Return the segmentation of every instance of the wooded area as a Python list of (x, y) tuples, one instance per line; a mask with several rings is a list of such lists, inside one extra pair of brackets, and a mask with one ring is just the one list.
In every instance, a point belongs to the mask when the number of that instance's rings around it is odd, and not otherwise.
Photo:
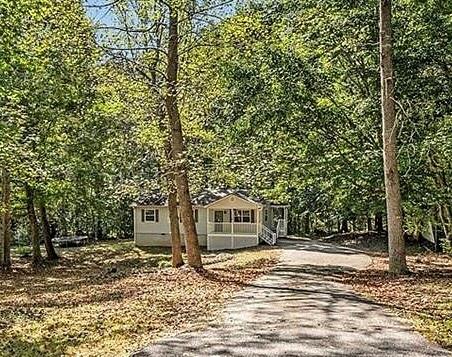
[[(383, 306), (397, 312), (426, 337), (445, 348), (452, 348), (452, 206), (452, 1), (397, 0), (201, 0), (0, 0), (0, 356), (125, 355), (147, 346), (157, 338), (191, 328), (208, 337), (203, 328), (214, 321), (214, 334), (220, 343), (193, 338), (206, 349), (210, 343), (224, 354), (243, 346), (282, 354), (311, 352), (335, 355), (378, 355), (438, 352), (444, 353), (390, 318)], [(159, 211), (167, 231), (152, 230), (154, 242), (166, 235), (168, 247), (143, 247), (136, 243), (136, 217), (141, 217), (143, 230), (159, 222)], [(205, 190), (223, 192), (215, 198), (219, 210), (193, 205), (193, 198)], [(229, 197), (235, 202), (245, 200), (247, 207), (221, 205), (226, 194), (238, 189), (267, 203), (261, 205), (244, 195)], [(211, 239), (231, 233), (230, 245), (208, 245), (207, 226), (220, 226)], [(135, 206), (138, 196), (162, 197), (166, 206)], [(252, 244), (234, 245), (234, 226), (251, 235)], [(265, 242), (258, 230), (267, 218), (278, 223)], [(178, 348), (197, 355), (198, 351), (181, 338)], [(225, 325), (219, 320), (223, 305), (233, 300), (235, 305), (226, 311)], [(200, 247), (198, 231), (203, 214), (205, 241)], [(237, 315), (254, 321), (237, 322)], [(177, 346), (169, 344), (170, 356)]]
[[(0, 65), (2, 204), (2, 265), (10, 266), (9, 244), (27, 246), (31, 243), (34, 264), (41, 265), (40, 240), (44, 241), (49, 260), (58, 258), (50, 241), (57, 235), (85, 234), (94, 239), (131, 237), (131, 201), (141, 193), (157, 190), (177, 193), (187, 238), (188, 264), (202, 267), (189, 194), (207, 187), (243, 187), (266, 197), (289, 202), (291, 207), (291, 234), (320, 233), (366, 229), (384, 231), (382, 217), (388, 213), (389, 239), (393, 230), (400, 248), (404, 236), (417, 238), (431, 223), (445, 248), (450, 247), (451, 229), (450, 189), (452, 146), (451, 88), (452, 36), (450, 21), (452, 5), (446, 2), (399, 1), (392, 5), (389, 1), (373, 2), (314, 1), (250, 2), (236, 7), (229, 2), (196, 2), (124, 1), (80, 3), (76, 1), (21, 0), (0, 2), (2, 35)], [(397, 167), (400, 172), (401, 207), (393, 206), (391, 199), (399, 194), (391, 182), (398, 186)], [(388, 210), (385, 205), (384, 171), (387, 175)], [(382, 75), (379, 84), (379, 42), (381, 46)], [(385, 124), (381, 135), (381, 107)], [(402, 260), (394, 270), (405, 270)], [(394, 52), (393, 70), (388, 61)], [(180, 239), (174, 229), (175, 247)], [(383, 147), (387, 166), (383, 171)], [(182, 265), (180, 255), (173, 265)]]

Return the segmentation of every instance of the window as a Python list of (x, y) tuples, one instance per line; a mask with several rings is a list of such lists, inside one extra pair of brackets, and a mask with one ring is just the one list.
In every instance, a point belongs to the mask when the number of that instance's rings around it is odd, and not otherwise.
[(235, 209), (234, 212), (234, 222), (239, 223), (254, 223), (255, 221), (255, 214), (254, 216), (255, 211), (253, 210), (245, 210)]
[(159, 210), (157, 209), (143, 209), (142, 212), (142, 222), (149, 222), (154, 223), (159, 222)]

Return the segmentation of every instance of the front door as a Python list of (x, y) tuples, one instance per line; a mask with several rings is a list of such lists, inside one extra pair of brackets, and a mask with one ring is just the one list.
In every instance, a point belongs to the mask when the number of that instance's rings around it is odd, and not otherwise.
[(215, 227), (214, 231), (217, 232), (223, 232), (224, 213), (223, 210), (217, 210), (215, 211), (214, 212), (214, 217)]

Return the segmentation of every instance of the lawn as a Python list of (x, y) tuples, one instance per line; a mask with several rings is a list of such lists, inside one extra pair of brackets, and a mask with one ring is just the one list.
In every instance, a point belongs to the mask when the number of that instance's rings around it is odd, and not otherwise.
[(56, 264), (41, 271), (33, 272), (27, 260), (16, 261), (14, 273), (1, 276), (0, 285), (0, 356), (45, 356), (77, 355), (90, 356), (125, 355), (161, 336), (190, 328), (196, 328), (221, 317), (220, 311), (223, 303), (245, 284), (268, 271), (278, 261), (279, 251), (268, 247), (258, 247), (244, 250), (214, 254), (205, 252), (206, 272), (200, 274), (187, 268), (177, 269), (170, 268), (170, 250), (162, 248), (142, 249), (134, 247), (132, 242), (108, 242), (77, 248), (59, 249), (62, 259)]
[(385, 242), (373, 237), (361, 237), (357, 236), (352, 239), (343, 240), (338, 243), (364, 250), (372, 255), (372, 265), (366, 270), (346, 275), (344, 282), (352, 285), (355, 290), (369, 298), (389, 307), (399, 315), (408, 320), (411, 325), (430, 340), (448, 349), (452, 349), (452, 256), (445, 254), (438, 254), (424, 250), (415, 244), (409, 244), (407, 248), (407, 261), (411, 274), (397, 277), (387, 273), (388, 261)]

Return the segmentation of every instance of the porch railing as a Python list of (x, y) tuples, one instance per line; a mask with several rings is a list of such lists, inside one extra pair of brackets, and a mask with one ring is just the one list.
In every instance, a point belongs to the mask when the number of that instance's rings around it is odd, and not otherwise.
[(258, 223), (239, 223), (233, 222), (235, 223), (227, 222), (208, 222), (208, 234), (214, 233), (237, 234), (258, 234)]
[(275, 245), (277, 240), (277, 234), (268, 228), (264, 226), (262, 227), (262, 231), (259, 236), (259, 237), (268, 244), (271, 245)]

